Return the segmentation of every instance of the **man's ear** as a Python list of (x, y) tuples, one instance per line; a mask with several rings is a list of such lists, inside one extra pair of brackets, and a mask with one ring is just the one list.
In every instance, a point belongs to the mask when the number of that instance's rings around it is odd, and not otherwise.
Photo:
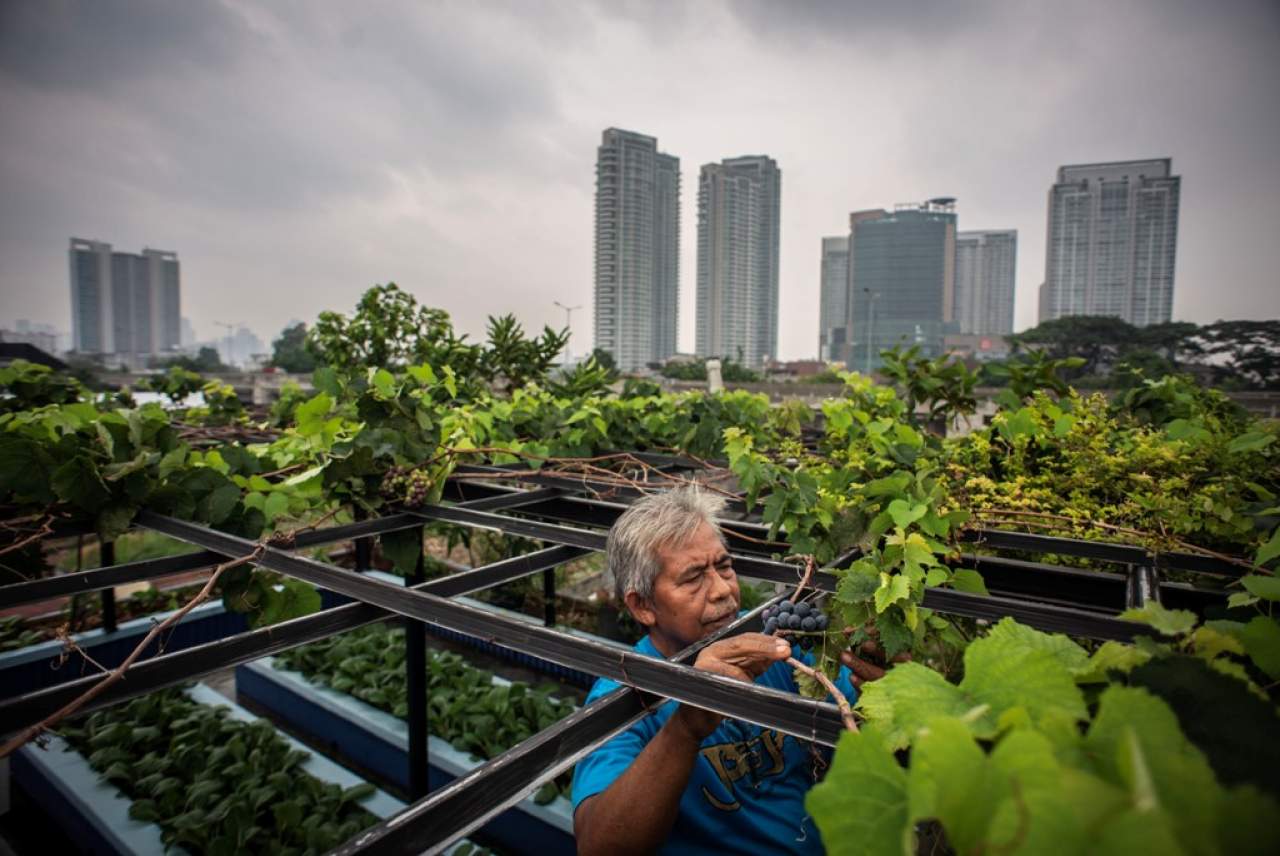
[(639, 624), (647, 628), (652, 627), (656, 622), (656, 614), (650, 602), (634, 591), (626, 594), (624, 602), (631, 614)]

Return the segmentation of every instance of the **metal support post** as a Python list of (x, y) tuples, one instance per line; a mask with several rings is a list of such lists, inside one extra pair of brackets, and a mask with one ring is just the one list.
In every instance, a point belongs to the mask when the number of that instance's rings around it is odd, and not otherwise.
[(544, 626), (553, 627), (556, 623), (556, 589), (555, 568), (549, 568), (543, 571), (544, 620)]
[[(409, 786), (411, 799), (415, 801), (425, 797), (429, 791), (428, 770), (428, 687), (425, 625), (419, 620), (406, 617), (403, 621), (405, 628), (405, 653), (409, 738)], [(423, 550), (423, 538), (426, 528), (418, 528), (419, 552), (413, 573), (406, 581), (407, 587), (417, 586), (425, 582), (425, 564)]]
[[(114, 587), (105, 587), (101, 592), (102, 630), (107, 633), (114, 633), (117, 629), (117, 614)], [(115, 565), (115, 546), (113, 540), (100, 543), (100, 566), (105, 567)]]
[[(371, 537), (359, 537), (354, 540), (355, 556), (355, 572), (360, 573), (370, 570), (373, 544)], [(353, 504), (353, 516), (356, 521), (362, 521), (366, 519), (367, 515), (363, 508)]]

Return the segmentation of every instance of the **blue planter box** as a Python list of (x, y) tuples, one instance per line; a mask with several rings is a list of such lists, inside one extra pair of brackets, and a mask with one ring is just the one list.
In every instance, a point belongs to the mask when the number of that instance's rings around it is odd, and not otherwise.
[[(70, 652), (62, 666), (57, 665), (65, 647), (57, 639), (0, 654), (0, 685), (6, 698), (21, 695), (101, 672), (94, 664), (87, 662), (79, 652)], [(152, 642), (144, 653), (143, 658), (155, 656), (162, 641), (166, 652), (177, 651), (247, 631), (248, 626), (244, 615), (226, 611), (219, 599), (195, 607), (179, 623)], [(120, 665), (152, 627), (154, 622), (162, 621), (173, 612), (163, 612), (131, 620), (120, 625), (116, 631), (110, 633), (97, 629), (73, 635), (72, 639), (98, 663), (109, 669)]]
[[(408, 790), (408, 723), (344, 693), (311, 683), (300, 673), (275, 669), (269, 657), (236, 668), (237, 695), (274, 713), (320, 746), (357, 761), (366, 769)], [(484, 832), (498, 843), (518, 853), (575, 854), (571, 804), (561, 796), (546, 805), (538, 805), (529, 797), (485, 825)], [(483, 763), (479, 758), (458, 751), (443, 740), (431, 735), (428, 743), (429, 785), (434, 791)]]
[[(46, 750), (28, 744), (12, 756), (12, 773), (15, 783), (30, 795), (77, 846), (81, 853), (157, 856), (165, 855), (160, 828), (154, 824), (131, 819), (128, 814), (131, 801), (110, 783), (101, 779), (84, 758), (56, 736), (51, 736)], [(325, 758), (313, 753), (301, 768), (315, 778), (347, 788), (362, 783), (362, 779)], [(204, 685), (197, 685), (187, 691), (194, 700), (204, 704), (229, 707), (233, 718), (251, 722), (257, 718)], [(400, 812), (405, 805), (380, 790), (360, 803), (367, 811), (383, 819)], [(287, 735), (279, 733), (295, 747), (308, 751), (307, 747)]]

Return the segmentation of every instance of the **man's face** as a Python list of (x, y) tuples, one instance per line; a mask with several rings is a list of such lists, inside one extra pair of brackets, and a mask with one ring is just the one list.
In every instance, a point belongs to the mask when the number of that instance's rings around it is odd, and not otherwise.
[(739, 585), (728, 554), (716, 532), (710, 525), (703, 523), (685, 543), (659, 551), (660, 571), (655, 582), (652, 602), (643, 602), (634, 594), (628, 595), (627, 603), (639, 621), (648, 626), (654, 646), (668, 657), (728, 624), (736, 617), (740, 604)]

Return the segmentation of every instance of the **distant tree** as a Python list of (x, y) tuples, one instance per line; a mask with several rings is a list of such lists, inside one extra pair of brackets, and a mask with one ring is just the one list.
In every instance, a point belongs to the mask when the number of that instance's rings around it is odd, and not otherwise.
[[(705, 358), (697, 361), (668, 363), (659, 370), (662, 376), (670, 379), (692, 381), (705, 381), (708, 377)], [(760, 373), (746, 367), (733, 359), (726, 358), (721, 360), (721, 377), (724, 382), (743, 383), (759, 382), (763, 379)]]
[(1119, 318), (1107, 316), (1069, 316), (1044, 322), (1032, 329), (1006, 337), (1015, 354), (1024, 350), (1042, 350), (1052, 359), (1079, 357), (1085, 361), (1076, 373), (1081, 375), (1098, 373), (1114, 364), (1119, 356), (1137, 340), (1138, 329)]
[(232, 367), (223, 364), (216, 349), (208, 345), (200, 348), (196, 356), (182, 355), (163, 359), (152, 362), (152, 367), (165, 369), (175, 367), (198, 373), (218, 373), (232, 371)]
[(602, 348), (596, 347), (592, 352), (590, 358), (594, 360), (599, 366), (607, 370), (616, 371), (617, 365), (612, 353)]
[[(1170, 363), (1171, 371), (1176, 371), (1184, 364), (1195, 360), (1204, 355), (1203, 347), (1198, 338), (1201, 330), (1200, 326), (1191, 322), (1169, 322), (1137, 328), (1133, 346), (1140, 349), (1157, 355)], [(1148, 358), (1129, 355), (1126, 359), (1131, 364), (1135, 364)]]
[(273, 341), (273, 353), (271, 365), (284, 371), (292, 373), (311, 373), (316, 367), (316, 358), (306, 347), (307, 326), (303, 323), (299, 323), (284, 329), (278, 338)]
[(371, 287), (362, 296), (352, 316), (330, 311), (322, 312), (307, 336), (307, 348), (320, 363), (343, 370), (390, 367), (424, 363), (451, 364), (460, 375), (473, 372), (479, 356), (475, 347), (466, 344), (455, 333), (447, 311), (419, 305), (414, 297), (393, 283)]
[(546, 378), (555, 360), (568, 340), (568, 329), (557, 332), (545, 326), (542, 335), (535, 339), (526, 337), (521, 326), (511, 314), (496, 318), (489, 316), (487, 346), (481, 354), (479, 368), (490, 382), (499, 377), (506, 378), (509, 388), (519, 387), (530, 381), (540, 382)]
[(1219, 321), (1201, 328), (1196, 341), (1207, 356), (1220, 358), (1222, 363), (1211, 363), (1216, 381), (1224, 386), (1249, 387), (1261, 389), (1280, 389), (1280, 320), (1267, 320), (1259, 321), (1238, 320), (1234, 321)]

